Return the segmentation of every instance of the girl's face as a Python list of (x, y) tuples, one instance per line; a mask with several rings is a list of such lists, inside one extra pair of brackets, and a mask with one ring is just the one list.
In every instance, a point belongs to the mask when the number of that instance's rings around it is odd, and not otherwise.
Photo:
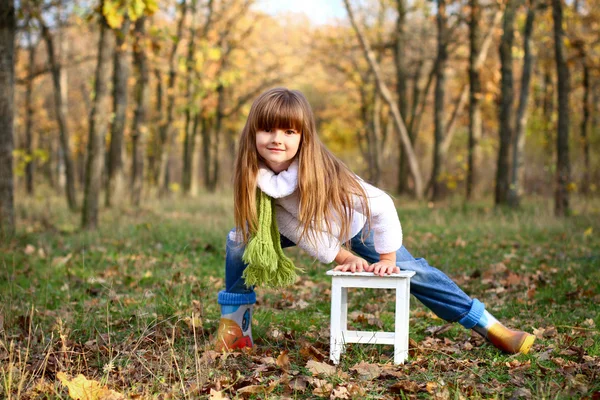
[(287, 169), (291, 164), (298, 151), (301, 138), (301, 134), (293, 128), (281, 129), (269, 129), (261, 130), (256, 132), (256, 146), (259, 154), (270, 169), (275, 173), (279, 173)]

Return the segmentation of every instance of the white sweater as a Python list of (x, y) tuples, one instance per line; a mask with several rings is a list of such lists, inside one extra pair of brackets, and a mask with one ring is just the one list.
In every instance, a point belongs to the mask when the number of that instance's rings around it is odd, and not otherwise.
[[(312, 245), (307, 239), (300, 240), (301, 226), (298, 219), (299, 207), (298, 176), (298, 163), (296, 159), (288, 169), (277, 174), (264, 165), (260, 164), (257, 180), (257, 184), (261, 190), (274, 199), (276, 216), (279, 232), (304, 250), (324, 263), (329, 263), (333, 261), (339, 252), (342, 243), (347, 241), (359, 233), (365, 225), (366, 221), (359, 199), (354, 202), (354, 211), (350, 231), (350, 238), (339, 238), (340, 232), (339, 224), (332, 224), (333, 232), (320, 231), (315, 235), (317, 246)], [(398, 251), (402, 244), (402, 230), (395, 206), (389, 195), (377, 188), (359, 179), (359, 181), (367, 195), (368, 203), (371, 213), (371, 227), (374, 232), (374, 242), (375, 250), (380, 254)], [(235, 240), (235, 236), (230, 239)]]

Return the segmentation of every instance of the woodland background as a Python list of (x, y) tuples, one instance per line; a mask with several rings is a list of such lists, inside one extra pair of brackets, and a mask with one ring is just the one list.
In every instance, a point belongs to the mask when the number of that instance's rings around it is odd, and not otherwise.
[[(72, 211), (82, 209), (82, 227), (95, 228), (99, 204), (131, 203), (138, 206), (147, 197), (171, 194), (195, 196), (230, 186), (231, 167), (237, 139), (252, 100), (264, 89), (279, 85), (303, 90), (314, 107), (322, 139), (362, 177), (394, 193), (438, 200), (452, 194), (471, 199), (493, 195), (495, 204), (518, 205), (522, 196), (555, 196), (557, 215), (569, 213), (569, 194), (598, 195), (600, 75), (599, 4), (593, 1), (448, 1), (365, 1), (352, 5), (347, 3), (348, 19), (316, 26), (303, 14), (273, 16), (257, 10), (252, 0), (160, 2), (149, 0), (107, 1), (96, 4), (73, 1), (17, 1), (15, 15), (9, 18), (12, 2), (3, 2), (3, 119), (14, 115), (14, 122), (1, 124), (2, 227), (14, 225), (11, 197), (32, 196), (40, 185), (47, 185), (63, 195)], [(14, 59), (8, 55), (9, 36), (14, 35)], [(9, 60), (14, 60), (14, 77), (10, 72)]]
[[(26, 1), (0, 0), (0, 398), (284, 398), (600, 398), (600, 199), (600, 2), (591, 0), (377, 0), (343, 1), (347, 17), (319, 25), (303, 14), (266, 14), (254, 0), (180, 0)], [(320, 135), (329, 148), (362, 177), (388, 191), (396, 200), (407, 249), (449, 274), (470, 296), (479, 297), (502, 322), (537, 335), (529, 355), (505, 355), (458, 325), (445, 323), (413, 299), (410, 317), (410, 357), (406, 365), (392, 366), (389, 346), (350, 346), (338, 368), (328, 364), (329, 286), (324, 267), (292, 247), (287, 254), (305, 271), (293, 286), (279, 290), (259, 289), (253, 324), (254, 350), (221, 355), (211, 350), (221, 313), (215, 298), (223, 286), (224, 239), (233, 224), (231, 175), (237, 140), (253, 99), (262, 91), (276, 85), (302, 90), (314, 108)], [(393, 293), (362, 290), (350, 294), (350, 326), (362, 330), (393, 329)]]

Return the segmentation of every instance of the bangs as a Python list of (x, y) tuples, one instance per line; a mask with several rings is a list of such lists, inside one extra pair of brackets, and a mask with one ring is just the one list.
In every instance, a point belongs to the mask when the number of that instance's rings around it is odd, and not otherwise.
[(302, 104), (293, 96), (285, 95), (281, 95), (265, 99), (265, 101), (256, 105), (256, 112), (252, 127), (255, 132), (268, 129), (293, 129), (300, 133), (303, 131), (303, 126), (304, 116)]

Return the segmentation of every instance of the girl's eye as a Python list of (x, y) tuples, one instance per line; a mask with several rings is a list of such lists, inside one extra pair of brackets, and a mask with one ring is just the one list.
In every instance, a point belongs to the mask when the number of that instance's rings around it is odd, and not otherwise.
[(287, 130), (286, 133), (289, 134), (294, 134), (297, 133), (293, 130)]
[(269, 128), (265, 129), (264, 128), (264, 132), (270, 133), (271, 131), (271, 129), (267, 129)]

